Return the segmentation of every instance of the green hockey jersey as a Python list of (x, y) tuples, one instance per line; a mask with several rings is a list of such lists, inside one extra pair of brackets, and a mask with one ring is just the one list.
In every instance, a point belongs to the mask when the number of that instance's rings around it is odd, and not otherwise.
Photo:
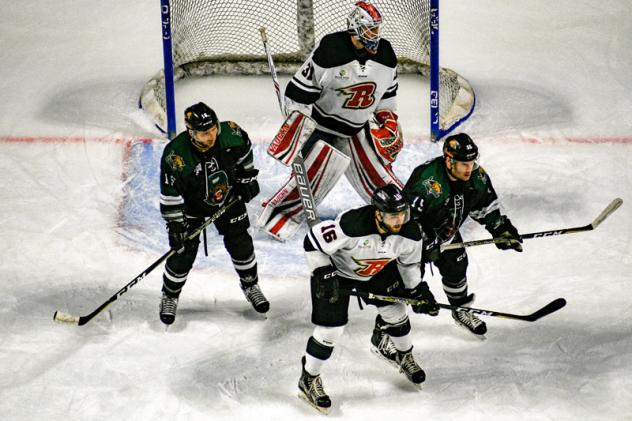
[(469, 216), (485, 226), (488, 230), (499, 222), (502, 216), (500, 211), (498, 198), (488, 175), (482, 167), (475, 169), (468, 181), (451, 181), (448, 176), (443, 155), (425, 163), (415, 168), (405, 186), (403, 192), (411, 204), (412, 216), (421, 224), (424, 231), (431, 241), (437, 238), (443, 243), (451, 240), (465, 220)]
[(225, 203), (229, 197), (237, 176), (241, 173), (254, 169), (252, 147), (247, 133), (232, 121), (221, 122), (215, 145), (204, 153), (193, 146), (188, 131), (182, 132), (165, 146), (161, 159), (160, 208), (163, 218), (168, 221), (178, 221), (183, 219), (185, 215), (196, 217), (209, 216)]

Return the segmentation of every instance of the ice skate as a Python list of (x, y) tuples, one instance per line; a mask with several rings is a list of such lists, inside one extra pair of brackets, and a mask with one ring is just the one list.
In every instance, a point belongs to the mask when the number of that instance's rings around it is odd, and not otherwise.
[(160, 312), (159, 310), (160, 320), (166, 325), (171, 325), (175, 321), (175, 317), (178, 303), (178, 298), (170, 297), (163, 291), (160, 307)]
[(376, 327), (373, 332), (371, 339), (371, 351), (379, 358), (396, 368), (400, 368), (397, 362), (397, 350), (389, 335), (382, 330)]
[(322, 381), (319, 375), (314, 376), (308, 373), (305, 369), (305, 356), (302, 359), (302, 373), (298, 383), (299, 391), (298, 397), (317, 410), (325, 414), (328, 414), (331, 408), (331, 401), (329, 397), (325, 392), (323, 388)]
[(270, 304), (269, 302), (263, 294), (258, 284), (256, 283), (249, 286), (242, 284), (241, 288), (247, 300), (253, 307), (258, 313), (265, 313), (269, 310)]
[(481, 339), (485, 339), (486, 327), (486, 323), (480, 319), (475, 315), (471, 313), (466, 310), (452, 310), (452, 316), (456, 324), (461, 327), (465, 329), (475, 335)]
[(414, 359), (411, 348), (410, 350), (405, 352), (397, 351), (396, 356), (396, 361), (399, 367), (400, 372), (404, 374), (410, 382), (418, 386), (425, 381), (425, 373), (422, 369), (417, 363)]

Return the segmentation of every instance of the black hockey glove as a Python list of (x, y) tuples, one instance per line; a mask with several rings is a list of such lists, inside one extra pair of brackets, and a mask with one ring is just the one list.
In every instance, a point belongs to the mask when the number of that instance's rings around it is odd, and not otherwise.
[(184, 250), (185, 243), (189, 227), (186, 221), (171, 221), (167, 223), (167, 228), (169, 240), (170, 247), (180, 253)]
[(431, 241), (428, 239), (424, 239), (423, 254), (422, 258), (423, 262), (435, 262), (439, 260), (441, 256), (441, 252), (440, 248), (441, 244), (438, 237)]
[(432, 294), (427, 283), (422, 280), (416, 287), (407, 291), (410, 298), (421, 301), (423, 302), (420, 304), (412, 305), (412, 310), (416, 313), (422, 313), (427, 314), (431, 316), (437, 316), (439, 312), (440, 307), (438, 306), (433, 294)]
[(335, 268), (332, 264), (327, 266), (316, 268), (311, 275), (315, 283), (316, 290), (315, 292), (317, 299), (326, 299), (332, 304), (338, 301), (339, 297), (339, 283), (337, 273)]
[(259, 194), (260, 190), (257, 178), (259, 171), (258, 169), (250, 169), (237, 174), (236, 176), (234, 189), (236, 195), (240, 196), (243, 203), (247, 203), (253, 198)]
[(523, 242), (522, 238), (515, 227), (514, 227), (509, 219), (505, 216), (501, 216), (500, 220), (489, 229), (488, 229), (494, 239), (495, 244), (498, 249), (505, 250), (512, 249), (518, 252), (522, 252), (523, 250), (521, 243)]

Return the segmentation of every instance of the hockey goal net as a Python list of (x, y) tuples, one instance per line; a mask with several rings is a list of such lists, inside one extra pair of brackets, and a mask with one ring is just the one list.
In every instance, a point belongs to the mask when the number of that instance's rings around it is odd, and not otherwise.
[[(174, 81), (189, 76), (203, 76), (215, 74), (260, 74), (269, 72), (258, 28), (266, 27), (273, 56), (278, 73), (293, 74), (321, 37), (328, 33), (346, 29), (346, 19), (355, 1), (346, 0), (170, 0), (172, 53)], [(430, 0), (371, 0), (382, 12), (384, 18), (383, 37), (391, 42), (398, 57), (400, 73), (420, 73), (425, 76), (429, 74), (430, 54)], [(440, 126), (442, 130), (449, 130), (468, 117), (474, 107), (474, 93), (468, 82), (456, 72), (442, 67), (439, 72), (440, 88)], [(158, 127), (165, 131), (167, 122), (164, 72), (160, 70), (145, 86), (141, 95), (140, 104), (152, 117)]]

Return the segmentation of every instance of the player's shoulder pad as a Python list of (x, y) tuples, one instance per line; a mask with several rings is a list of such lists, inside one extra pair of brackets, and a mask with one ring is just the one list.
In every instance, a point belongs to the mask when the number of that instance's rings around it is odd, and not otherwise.
[(190, 146), (190, 136), (186, 130), (178, 134), (175, 138), (174, 138), (167, 143), (163, 151), (163, 157), (170, 153), (170, 152), (175, 150), (181, 152)]
[(225, 121), (220, 123), (219, 143), (222, 148), (225, 148), (238, 146), (242, 146), (248, 143), (248, 139), (244, 132), (238, 124), (232, 121)]
[(395, 52), (390, 42), (382, 37), (379, 42), (378, 50), (377, 50), (376, 54), (367, 56), (369, 59), (377, 62), (391, 68), (395, 68), (397, 65), (397, 57)]
[(435, 178), (444, 174), (443, 163), (443, 157), (439, 156), (425, 162), (414, 168), (409, 179), (409, 182), (417, 183), (430, 176), (435, 176)]
[(312, 61), (317, 65), (323, 68), (330, 68), (340, 66), (355, 60), (356, 58), (350, 36), (346, 30), (325, 35), (322, 39), (312, 55)]
[(472, 172), (471, 178), (472, 182), (475, 186), (484, 187), (485, 187), (490, 184), (490, 179), (488, 173), (485, 171), (483, 167), (480, 166)]
[(366, 206), (344, 212), (339, 219), (339, 224), (340, 228), (345, 235), (349, 237), (361, 237), (377, 233), (377, 229), (375, 223), (375, 215), (373, 207), (370, 205), (366, 205)]

